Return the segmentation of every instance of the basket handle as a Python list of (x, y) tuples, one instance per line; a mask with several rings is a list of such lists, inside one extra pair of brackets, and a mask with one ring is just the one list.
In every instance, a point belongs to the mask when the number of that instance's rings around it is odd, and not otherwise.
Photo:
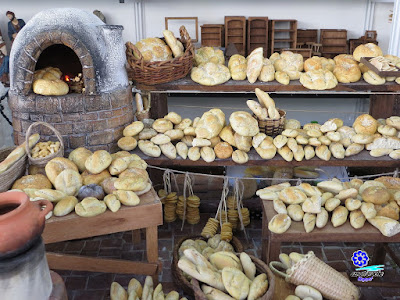
[(29, 138), (34, 127), (36, 127), (42, 125), (46, 127), (47, 127), (54, 132), (60, 142), (60, 147), (59, 151), (63, 151), (64, 149), (64, 145), (62, 137), (59, 131), (57, 130), (51, 125), (49, 123), (38, 121), (39, 122), (32, 123), (29, 127), (26, 133), (25, 140), (25, 148), (27, 155), (29, 159), (32, 159), (29, 146)]
[(283, 272), (278, 270), (277, 267), (284, 269), (285, 269), (285, 265), (283, 263), (276, 261), (271, 261), (269, 265), (269, 266), (273, 273), (282, 277), (286, 279), (288, 278), (288, 276), (287, 274)]
[(128, 42), (124, 45), (126, 45), (126, 55), (128, 59), (131, 59), (138, 60), (143, 68), (144, 60), (144, 59), (141, 53), (138, 49), (133, 43), (129, 42)]
[(181, 39), (183, 42), (184, 40), (186, 44), (186, 48), (185, 51), (189, 51), (193, 52), (193, 46), (192, 41), (188, 32), (185, 27), (185, 26), (182, 25), (179, 30), (180, 31)]

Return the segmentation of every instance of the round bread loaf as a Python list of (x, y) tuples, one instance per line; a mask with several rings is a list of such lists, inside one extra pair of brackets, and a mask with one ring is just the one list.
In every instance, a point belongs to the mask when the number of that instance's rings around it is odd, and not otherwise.
[(56, 178), (54, 185), (56, 189), (62, 191), (66, 194), (70, 196), (75, 196), (78, 192), (82, 185), (82, 178), (78, 171), (67, 169), (61, 172)]
[(27, 175), (20, 178), (16, 180), (12, 186), (12, 189), (17, 189), (21, 190), (28, 189), (50, 189), (52, 188), (52, 184), (46, 176), (41, 174), (38, 174), (34, 175)]
[(125, 136), (127, 137), (123, 137), (118, 140), (118, 147), (123, 150), (128, 151), (134, 150), (137, 146), (137, 140), (134, 138), (130, 136)]
[(378, 124), (377, 120), (368, 114), (363, 114), (356, 118), (356, 119), (353, 124), (353, 127), (356, 133), (361, 134), (373, 135), (377, 130), (378, 126)]
[(361, 45), (360, 45), (356, 47), (353, 53), (353, 56), (356, 61), (360, 62), (361, 57), (372, 57), (381, 56), (384, 54), (383, 53), (380, 47), (373, 43), (369, 43)]
[(232, 146), (229, 143), (225, 142), (219, 142), (214, 148), (215, 154), (218, 158), (222, 159), (226, 159), (232, 156), (233, 150)]
[(141, 53), (142, 55), (144, 60), (149, 62), (160, 61), (164, 61), (171, 60), (172, 58), (172, 52), (170, 48), (164, 43), (164, 41), (158, 38), (147, 38), (140, 41), (135, 45)]
[(335, 66), (335, 61), (332, 59), (328, 59), (324, 57), (314, 56), (304, 61), (304, 69), (306, 72), (315, 70), (324, 69), (328, 70), (332, 72)]
[(274, 62), (274, 66), (276, 71), (282, 71), (288, 73), (290, 80), (295, 80), (299, 79), (300, 75), (300, 72), (303, 71), (303, 57), (301, 54), (297, 54), (290, 51), (284, 51), (280, 54), (280, 58), (278, 59)]
[(94, 184), (90, 184), (81, 187), (78, 192), (77, 197), (80, 200), (82, 200), (87, 197), (93, 197), (97, 199), (101, 200), (104, 198), (105, 194), (103, 189), (100, 185)]
[(260, 74), (258, 78), (261, 81), (266, 82), (273, 81), (275, 78), (275, 69), (273, 64), (268, 58), (264, 58), (263, 63), (263, 65)]
[(308, 71), (306, 72), (301, 74), (300, 79), (301, 84), (308, 89), (319, 90), (331, 89), (337, 86), (337, 81), (335, 77), (331, 71), (324, 69), (320, 69), (316, 70)]
[(232, 79), (235, 80), (245, 80), (246, 78), (247, 61), (245, 57), (239, 54), (234, 54), (229, 60), (228, 67), (230, 71)]
[(103, 150), (97, 150), (99, 151), (95, 151), (90, 157), (89, 156), (85, 162), (85, 166), (88, 171), (92, 174), (98, 174), (100, 173), (109, 167), (112, 161), (112, 157), (111, 156), (107, 151)]
[(232, 159), (235, 163), (242, 164), (247, 163), (249, 158), (248, 157), (247, 153), (243, 151), (239, 150), (235, 150), (232, 154)]
[(86, 170), (85, 163), (86, 159), (93, 154), (92, 153), (90, 150), (89, 150), (83, 147), (80, 147), (74, 150), (70, 153), (68, 158), (77, 165), (78, 168), (81, 173), (85, 171)]
[(83, 185), (96, 184), (100, 185), (103, 181), (104, 180), (110, 177), (111, 177), (111, 175), (108, 170), (107, 168), (106, 170), (104, 170), (98, 174), (92, 174), (87, 171), (87, 170), (82, 173)]
[(54, 185), (56, 178), (63, 170), (68, 169), (74, 170), (78, 172), (78, 168), (72, 161), (62, 157), (56, 157), (47, 163), (45, 167), (46, 176), (52, 183)]
[(354, 59), (353, 55), (347, 54), (340, 54), (336, 56), (335, 55), (334, 60), (335, 64), (341, 64), (345, 62), (348, 63), (358, 64), (356, 60)]
[(206, 63), (211, 62), (217, 64), (223, 65), (225, 64), (225, 60), (223, 52), (219, 49), (215, 49), (212, 47), (202, 47), (197, 50), (194, 60), (195, 66), (199, 66)]
[(59, 96), (68, 94), (69, 90), (69, 87), (67, 83), (62, 80), (58, 79), (53, 80), (39, 79), (38, 79), (33, 82), (33, 89), (34, 93), (47, 96)]
[(237, 111), (235, 112), (234, 112), (230, 115), (229, 120), (233, 130), (237, 133), (243, 136), (254, 136), (259, 133), (259, 129), (257, 120), (251, 116), (251, 114), (247, 112), (243, 111)]
[(370, 186), (363, 190), (362, 194), (361, 195), (364, 201), (366, 202), (380, 205), (388, 202), (390, 198), (390, 194), (387, 190), (386, 188), (378, 186)]
[(163, 133), (169, 130), (173, 129), (173, 125), (172, 122), (164, 118), (160, 118), (156, 120), (155, 121), (152, 126), (154, 130), (155, 130), (160, 133)]
[(361, 76), (361, 71), (358, 65), (353, 63), (343, 62), (342, 63), (336, 64), (335, 69), (334, 67), (333, 73), (337, 79), (338, 82), (345, 83), (356, 82), (360, 80)]
[(210, 139), (219, 135), (224, 126), (225, 122), (225, 114), (219, 109), (211, 109), (203, 114), (199, 121), (198, 121), (197, 125), (195, 129), (196, 136), (197, 138)]
[(221, 84), (229, 80), (231, 76), (229, 69), (225, 66), (221, 64), (217, 64), (212, 62), (206, 63), (193, 68), (191, 72), (191, 78), (193, 81), (203, 85), (210, 86)]

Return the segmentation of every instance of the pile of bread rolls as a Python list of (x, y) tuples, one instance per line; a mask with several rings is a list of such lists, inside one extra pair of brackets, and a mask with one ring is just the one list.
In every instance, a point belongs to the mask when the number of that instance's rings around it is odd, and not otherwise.
[(140, 203), (139, 196), (149, 191), (152, 187), (146, 170), (147, 164), (138, 156), (125, 151), (110, 154), (104, 150), (100, 150), (93, 152), (85, 148), (77, 148), (70, 153), (69, 158), (57, 157), (48, 162), (45, 167), (45, 174), (34, 174), (23, 176), (13, 184), (12, 189), (25, 192), (32, 200), (39, 199), (46, 199), (55, 203), (53, 214), (57, 216), (64, 216), (74, 211), (81, 217), (92, 217), (105, 212), (107, 208), (114, 212), (118, 211), (121, 205), (135, 206)]
[(110, 299), (113, 300), (180, 300), (188, 300), (184, 296), (182, 299), (177, 291), (172, 291), (167, 294), (164, 294), (162, 285), (160, 282), (155, 289), (154, 287), (154, 283), (151, 276), (147, 276), (144, 283), (143, 288), (138, 279), (132, 278), (129, 283), (126, 291), (119, 283), (115, 282), (111, 283), (110, 294)]
[[(365, 149), (374, 157), (388, 155), (393, 159), (400, 159), (400, 116), (377, 120), (367, 114), (360, 115), (354, 122), (352, 127), (344, 126), (343, 121), (338, 118), (330, 119), (323, 124), (309, 123), (302, 127), (299, 121), (294, 119), (286, 119), (283, 133), (274, 138), (259, 132), (258, 121), (249, 113), (245, 111), (235, 111), (229, 116), (230, 125), (225, 124), (225, 114), (219, 109), (214, 108), (204, 113), (201, 118), (197, 116), (193, 121), (187, 118), (183, 119), (178, 113), (171, 112), (163, 118), (155, 120), (147, 119), (143, 121), (136, 121), (126, 127), (123, 133), (124, 137), (119, 140), (118, 144), (121, 149), (128, 151), (133, 150), (138, 146), (143, 153), (151, 157), (159, 157), (163, 154), (170, 159), (176, 159), (178, 155), (183, 159), (189, 159), (195, 162), (201, 158), (207, 162), (213, 162), (216, 158), (225, 159), (231, 158), (235, 163), (242, 164), (248, 161), (248, 153), (253, 147), (262, 159), (273, 159), (277, 153), (284, 159), (289, 162), (293, 160), (299, 161), (311, 159), (315, 156), (323, 160), (329, 160), (333, 157), (339, 159), (358, 154)], [(249, 99), (248, 106), (259, 119), (274, 119), (279, 118), (279, 113), (272, 98), (260, 89), (255, 90), (260, 103)]]
[(362, 228), (366, 220), (375, 227), (385, 236), (390, 237), (400, 233), (399, 213), (400, 199), (400, 179), (393, 177), (380, 177), (374, 180), (363, 181), (359, 179), (353, 179), (348, 182), (342, 182), (336, 179), (319, 182), (316, 187), (304, 182), (297, 186), (292, 186), (288, 183), (283, 183), (258, 190), (256, 194), (262, 199), (273, 201), (274, 209), (277, 213), (270, 221), (268, 227), (272, 232), (280, 234), (289, 229), (292, 221), (303, 222), (306, 233), (312, 232), (315, 228), (323, 228), (330, 219), (334, 227), (342, 226), (349, 219), (351, 226), (356, 229)]
[(57, 153), (60, 148), (60, 142), (58, 141), (56, 142), (49, 141), (45, 142), (40, 142), (35, 145), (31, 151), (32, 158), (43, 158), (55, 153)]
[(195, 60), (197, 65), (192, 72), (192, 80), (203, 85), (214, 85), (223, 83), (227, 81), (231, 78), (234, 80), (248, 80), (251, 84), (258, 80), (262, 82), (267, 82), (275, 80), (281, 84), (288, 85), (291, 80), (299, 80), (302, 85), (308, 89), (317, 90), (323, 90), (335, 88), (338, 83), (348, 83), (360, 81), (361, 77), (370, 84), (377, 85), (383, 84), (387, 81), (395, 81), (400, 84), (400, 77), (390, 77), (384, 78), (379, 76), (360, 62), (361, 57), (376, 57), (371, 62), (381, 71), (398, 70), (400, 66), (400, 58), (392, 55), (383, 55), (382, 51), (379, 46), (372, 43), (359, 45), (352, 54), (341, 54), (331, 59), (315, 56), (304, 60), (302, 55), (294, 53), (290, 51), (282, 51), (282, 53), (274, 53), (268, 58), (264, 58), (263, 48), (256, 48), (249, 54), (247, 58), (238, 54), (231, 56), (228, 63), (228, 68), (225, 67), (225, 61), (222, 51), (211, 47), (204, 47), (199, 49), (196, 55)]
[[(221, 299), (245, 299), (254, 300), (263, 296), (268, 291), (268, 280), (267, 275), (263, 273), (256, 275), (257, 270), (249, 255), (244, 252), (237, 255), (229, 251), (222, 251), (211, 253), (207, 253), (207, 257), (201, 254), (195, 247), (185, 246), (183, 253), (178, 262), (178, 267), (185, 273), (203, 283), (201, 286), (202, 290), (208, 299), (216, 300)], [(205, 246), (208, 244), (204, 242)]]

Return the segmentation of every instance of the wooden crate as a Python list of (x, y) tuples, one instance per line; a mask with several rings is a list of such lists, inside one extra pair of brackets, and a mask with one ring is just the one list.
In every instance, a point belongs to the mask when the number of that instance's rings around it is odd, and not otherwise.
[(307, 43), (318, 43), (318, 29), (297, 29), (297, 48), (301, 47), (306, 46)]
[(247, 54), (250, 54), (254, 49), (259, 47), (263, 47), (265, 55), (268, 53), (268, 17), (249, 17), (247, 25)]
[(297, 20), (287, 19), (282, 19), (278, 20), (269, 20), (269, 55), (275, 52), (280, 52), (280, 50), (287, 48), (296, 48), (297, 38)]
[(224, 25), (222, 24), (205, 24), (201, 26), (201, 46), (203, 47), (207, 46), (216, 47), (224, 47), (225, 45), (225, 36)]
[(348, 53), (347, 40), (347, 30), (341, 29), (321, 29), (320, 41), (322, 45), (321, 52), (323, 56), (330, 57), (337, 56), (335, 55)]
[(225, 46), (227, 47), (230, 43), (234, 44), (240, 54), (246, 56), (246, 18), (243, 16), (225, 16)]

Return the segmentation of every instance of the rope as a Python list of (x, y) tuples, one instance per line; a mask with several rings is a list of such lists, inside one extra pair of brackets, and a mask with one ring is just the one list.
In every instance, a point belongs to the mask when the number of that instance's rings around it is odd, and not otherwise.
[(181, 231), (183, 231), (183, 229), (186, 218), (187, 200), (186, 193), (187, 189), (188, 191), (189, 196), (192, 196), (194, 194), (193, 191), (194, 180), (193, 179), (189, 174), (189, 172), (186, 172), (185, 174), (183, 191), (184, 205), (184, 212), (182, 222)]
[[(203, 176), (215, 178), (226, 179), (232, 179), (253, 180), (257, 180), (264, 181), (275, 180), (298, 181), (298, 178), (286, 179), (288, 178), (275, 178), (267, 177), (263, 178), (245, 177), (245, 178), (233, 176), (219, 175), (190, 172), (187, 172), (189, 174), (195, 176)], [(356, 178), (360, 179), (377, 177), (386, 176), (394, 176), (396, 173), (398, 177), (398, 168), (396, 171), (392, 172), (383, 173), (367, 175), (350, 177), (346, 178), (337, 178), (337, 179), (342, 181), (346, 180), (350, 180)], [(164, 168), (156, 166), (149, 165), (146, 167), (153, 169), (155, 169), (165, 171), (169, 170), (168, 171), (174, 174), (185, 174), (186, 172), (184, 171), (175, 170), (167, 168)], [(315, 179), (302, 178), (303, 183), (305, 181), (315, 181)]]
[(12, 126), (12, 122), (9, 119), (4, 112), (5, 108), (3, 104), (1, 104), (1, 100), (2, 101), (8, 96), (8, 92), (7, 90), (6, 94), (3, 95), (0, 99), (0, 112), (1, 114), (4, 118), (9, 124), (11, 126)]

